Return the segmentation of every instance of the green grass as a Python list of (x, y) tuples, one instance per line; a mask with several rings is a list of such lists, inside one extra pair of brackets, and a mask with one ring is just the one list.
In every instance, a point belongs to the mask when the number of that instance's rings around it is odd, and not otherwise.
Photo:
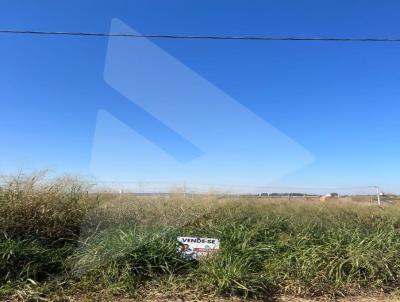
[[(222, 198), (218, 197), (176, 198), (169, 199), (125, 196), (122, 200), (112, 195), (88, 194), (86, 185), (76, 179), (66, 178), (53, 181), (22, 175), (9, 180), (0, 192), (0, 229), (0, 295), (7, 296), (22, 295), (47, 297), (70, 292), (93, 293), (106, 290), (113, 294), (134, 295), (143, 294), (148, 287), (186, 289), (202, 293), (266, 298), (282, 293), (306, 296), (326, 296), (349, 295), (367, 291), (395, 292), (400, 280), (400, 206), (393, 204), (381, 208), (362, 203), (321, 202), (298, 200), (288, 202), (254, 198)], [(180, 235), (215, 237), (221, 240), (221, 251), (211, 258), (195, 262), (186, 262), (176, 252), (176, 238)]]

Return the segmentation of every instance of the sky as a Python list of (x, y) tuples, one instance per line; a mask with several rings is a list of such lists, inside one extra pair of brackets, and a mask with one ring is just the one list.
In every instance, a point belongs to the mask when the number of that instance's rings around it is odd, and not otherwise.
[[(9, 173), (18, 169), (30, 170), (48, 168), (54, 171), (96, 176), (100, 179), (124, 181), (177, 181), (182, 180), (215, 183), (320, 187), (325, 186), (361, 186), (378, 185), (387, 191), (400, 192), (400, 140), (400, 101), (400, 43), (270, 42), (251, 41), (175, 40), (111, 41), (106, 38), (13, 35), (1, 34), (0, 42), (0, 172)], [(156, 1), (15, 1), (0, 0), (0, 28), (54, 31), (109, 32), (116, 25), (115, 31), (133, 31), (144, 34), (308, 36), (315, 37), (400, 37), (400, 3), (396, 1)], [(185, 108), (170, 107), (166, 96), (186, 103)], [(176, 88), (171, 93), (164, 81)], [(208, 100), (196, 99), (200, 94)]]

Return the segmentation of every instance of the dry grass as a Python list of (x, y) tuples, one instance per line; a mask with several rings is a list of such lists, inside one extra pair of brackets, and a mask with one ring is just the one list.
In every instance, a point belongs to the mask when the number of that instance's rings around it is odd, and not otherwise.
[[(110, 301), (114, 299), (161, 301), (177, 299), (213, 301), (227, 301), (231, 299), (275, 299), (283, 294), (329, 299), (369, 292), (396, 293), (399, 285), (400, 269), (400, 207), (396, 202), (381, 207), (371, 204), (368, 198), (349, 198), (321, 201), (310, 198), (292, 200), (248, 197), (234, 198), (214, 195), (185, 198), (177, 195), (171, 198), (104, 194), (89, 194), (87, 185), (78, 179), (69, 177), (50, 180), (41, 175), (21, 175), (8, 179), (0, 192), (0, 283), (0, 296), (5, 299), (22, 300), (47, 300), (71, 301), (78, 299)], [(207, 261), (187, 262), (176, 253), (176, 239), (178, 235), (217, 237), (222, 241), (221, 252)]]

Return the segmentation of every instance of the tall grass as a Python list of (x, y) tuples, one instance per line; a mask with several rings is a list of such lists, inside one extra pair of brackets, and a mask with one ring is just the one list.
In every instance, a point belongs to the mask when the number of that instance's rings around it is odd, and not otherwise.
[[(151, 286), (161, 287), (166, 284), (202, 292), (229, 295), (268, 297), (280, 293), (311, 296), (356, 294), (368, 290), (392, 292), (399, 286), (400, 264), (400, 206), (390, 205), (382, 208), (361, 203), (300, 201), (273, 201), (261, 198), (223, 198), (217, 197), (175, 198), (171, 199), (125, 196), (121, 199), (112, 195), (90, 194), (86, 185), (73, 177), (46, 181), (39, 177), (21, 175), (8, 180), (0, 192), (0, 282), (10, 295), (10, 282), (33, 282), (40, 285), (62, 280), (69, 286), (85, 286), (85, 290), (119, 287), (123, 291), (132, 293)], [(180, 235), (215, 237), (221, 239), (221, 250), (215, 256), (195, 262), (186, 262), (176, 251), (176, 238)]]
[(72, 177), (64, 177), (51, 180), (47, 179), (45, 174), (41, 173), (32, 175), (28, 175), (20, 174), (16, 176), (5, 178), (4, 183), (1, 187), (0, 196), (0, 228), (4, 234), (15, 237), (33, 237), (37, 239), (45, 241), (60, 240), (72, 240), (79, 238), (80, 227), (82, 220), (86, 213), (98, 205), (98, 197), (88, 195), (88, 187), (84, 182)]

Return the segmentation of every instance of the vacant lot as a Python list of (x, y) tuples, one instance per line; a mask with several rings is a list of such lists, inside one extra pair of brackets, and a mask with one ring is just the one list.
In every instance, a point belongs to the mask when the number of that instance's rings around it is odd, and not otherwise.
[[(230, 301), (244, 298), (258, 300), (290, 299), (284, 296), (326, 299), (371, 294), (382, 300), (382, 296), (395, 295), (400, 282), (400, 207), (395, 203), (379, 207), (361, 199), (350, 199), (321, 201), (303, 199), (283, 200), (263, 198), (233, 198), (218, 196), (205, 196), (192, 198), (115, 196), (111, 194), (90, 194), (84, 182), (71, 178), (51, 180), (21, 175), (7, 180), (0, 192), (0, 297), (4, 300), (71, 300), (160, 301), (177, 300)], [(186, 262), (176, 251), (176, 237), (181, 235), (212, 237), (221, 239), (221, 251), (213, 257), (197, 262)]]

